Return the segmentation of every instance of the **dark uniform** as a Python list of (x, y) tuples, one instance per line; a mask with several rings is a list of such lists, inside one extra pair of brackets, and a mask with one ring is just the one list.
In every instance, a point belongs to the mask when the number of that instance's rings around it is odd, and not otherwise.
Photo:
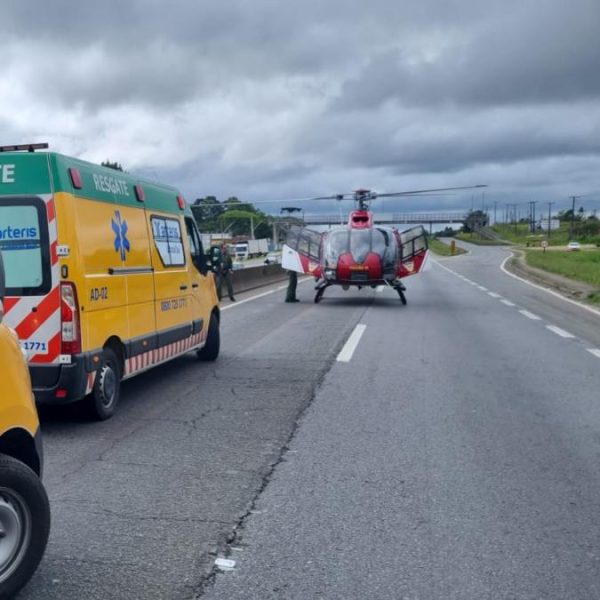
[(223, 282), (225, 282), (227, 286), (227, 291), (231, 301), (235, 301), (231, 278), (231, 273), (233, 269), (233, 262), (230, 254), (226, 246), (222, 246), (221, 257), (218, 274), (218, 280), (217, 291), (219, 300), (221, 299)]
[(289, 281), (286, 296), (285, 302), (296, 302), (300, 301), (296, 298), (297, 276), (297, 271), (288, 271), (289, 277)]

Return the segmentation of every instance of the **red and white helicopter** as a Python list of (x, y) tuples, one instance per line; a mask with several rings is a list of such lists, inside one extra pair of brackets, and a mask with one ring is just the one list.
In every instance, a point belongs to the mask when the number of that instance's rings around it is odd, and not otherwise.
[(376, 225), (372, 212), (368, 210), (370, 202), (376, 198), (405, 196), (486, 187), (484, 184), (475, 186), (446, 188), (380, 194), (362, 188), (351, 193), (315, 198), (313, 200), (342, 200), (350, 198), (355, 201), (356, 209), (351, 211), (347, 225), (341, 225), (324, 232), (320, 232), (304, 227), (292, 227), (288, 232), (282, 255), (282, 268), (314, 276), (317, 281), (314, 302), (319, 303), (327, 287), (337, 284), (347, 291), (351, 286), (360, 288), (368, 286), (374, 288), (380, 285), (388, 285), (396, 290), (402, 304), (406, 304), (405, 287), (401, 279), (421, 272), (426, 268), (428, 255), (427, 236), (424, 228), (420, 225), (400, 232), (396, 228)]

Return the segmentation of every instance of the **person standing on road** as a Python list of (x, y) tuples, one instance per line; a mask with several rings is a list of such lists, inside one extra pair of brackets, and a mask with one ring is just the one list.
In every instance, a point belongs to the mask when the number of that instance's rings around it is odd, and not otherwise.
[(296, 271), (290, 270), (289, 272), (288, 270), (289, 280), (286, 295), (285, 302), (299, 302), (299, 299), (296, 298), (297, 276)]
[(236, 301), (234, 296), (231, 278), (231, 273), (233, 269), (233, 262), (227, 246), (224, 243), (221, 248), (221, 257), (219, 275), (218, 287), (217, 291), (219, 300), (221, 300), (223, 282), (225, 282), (227, 286), (227, 290), (230, 300), (234, 302)]

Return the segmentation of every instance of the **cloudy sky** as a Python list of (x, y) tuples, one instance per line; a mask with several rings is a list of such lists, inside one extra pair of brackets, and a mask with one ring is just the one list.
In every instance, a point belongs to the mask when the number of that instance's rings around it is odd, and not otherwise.
[[(108, 159), (120, 162), (128, 171), (178, 186), (189, 201), (211, 194), (223, 200), (232, 195), (255, 202), (347, 192), (362, 186), (382, 192), (488, 183), (486, 192), (386, 201), (392, 210), (458, 209), (537, 200), (567, 207), (569, 195), (588, 194), (579, 200), (587, 208), (600, 208), (600, 0), (307, 0), (292, 2), (281, 0), (79, 0), (3, 0), (0, 16), (1, 71), (0, 144), (49, 141), (51, 149), (96, 162)], [(262, 209), (274, 212), (279, 205), (265, 203)]]

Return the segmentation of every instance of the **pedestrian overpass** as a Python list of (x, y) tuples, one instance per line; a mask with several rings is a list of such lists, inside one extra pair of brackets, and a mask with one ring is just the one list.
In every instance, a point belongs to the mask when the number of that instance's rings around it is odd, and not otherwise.
[[(374, 212), (374, 220), (377, 224), (404, 225), (417, 224), (428, 225), (431, 232), (433, 224), (464, 224), (467, 218), (467, 213), (443, 213), (439, 212), (405, 213), (379, 213)], [(312, 225), (326, 225), (330, 226), (342, 224), (346, 224), (348, 220), (348, 215), (339, 214), (335, 215), (329, 214), (314, 214), (312, 215), (305, 215), (304, 222), (305, 226), (309, 227)]]

